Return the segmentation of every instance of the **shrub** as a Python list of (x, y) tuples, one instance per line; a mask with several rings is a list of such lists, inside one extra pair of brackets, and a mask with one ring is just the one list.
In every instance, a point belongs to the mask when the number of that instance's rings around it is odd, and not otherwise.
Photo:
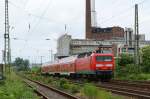
[(51, 82), (51, 85), (55, 87), (60, 88), (60, 83), (56, 82), (58, 81), (55, 81)]
[(41, 68), (36, 66), (35, 66), (31, 68), (31, 73), (36, 73), (34, 74), (39, 73), (41, 72)]
[(118, 64), (121, 66), (126, 66), (128, 64), (133, 64), (134, 63), (133, 58), (133, 56), (129, 54), (121, 54), (121, 58), (118, 59)]
[[(63, 78), (59, 81), (59, 87), (60, 87), (60, 89), (67, 89), (71, 91), (75, 90), (75, 87), (70, 84), (69, 83), (66, 79)], [(73, 87), (74, 87), (74, 88)], [(73, 88), (73, 89), (72, 89)]]
[(140, 66), (138, 66), (134, 64), (132, 63), (134, 63), (133, 58), (133, 56), (128, 54), (121, 54), (121, 58), (118, 58), (116, 61), (116, 67), (115, 76), (118, 77), (125, 77), (132, 74), (136, 74), (140, 73), (140, 68), (141, 70)]
[(150, 80), (150, 74), (144, 74), (142, 73), (134, 76), (136, 76), (136, 79), (134, 80)]
[(149, 46), (143, 47), (141, 51), (142, 57), (142, 68), (143, 72), (149, 73), (150, 71), (150, 44)]
[(64, 85), (68, 84), (67, 83), (66, 79), (61, 79), (59, 83), (60, 83), (60, 87), (62, 88), (66, 87)]
[(96, 99), (98, 92), (97, 93), (98, 90), (94, 85), (90, 84), (85, 84), (85, 85), (83, 89), (83, 93), (84, 91), (85, 97), (86, 95), (88, 99)]
[(61, 88), (66, 89), (70, 89), (70, 86), (67, 82), (65, 85), (64, 83), (61, 87)]
[(116, 68), (116, 77), (122, 77), (125, 78), (123, 77), (130, 78), (128, 76), (135, 74), (136, 75), (140, 73), (141, 73), (140, 66), (139, 65), (131, 64), (126, 64), (128, 65), (124, 66), (123, 67), (118, 65)]
[(80, 88), (78, 85), (70, 84), (71, 93), (78, 93), (79, 92)]
[(47, 78), (47, 83), (51, 83), (53, 80), (51, 77), (49, 78)]
[(102, 89), (98, 89), (97, 87), (92, 84), (87, 83), (87, 84), (84, 85), (83, 89), (83, 93), (86, 97), (86, 99), (123, 99), (121, 97), (113, 96), (112, 95), (110, 92), (106, 92), (106, 91)]
[(127, 67), (125, 69), (127, 74), (139, 74), (140, 72), (140, 66), (138, 65), (133, 64), (129, 64), (125, 66)]

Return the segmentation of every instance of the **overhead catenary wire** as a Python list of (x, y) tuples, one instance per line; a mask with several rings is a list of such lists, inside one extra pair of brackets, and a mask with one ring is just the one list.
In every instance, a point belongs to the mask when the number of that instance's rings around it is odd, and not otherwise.
[[(28, 19), (32, 18), (30, 17), (34, 17), (34, 20), (36, 18), (41, 21), (41, 20), (45, 20), (47, 23), (51, 23), (52, 25), (52, 23), (56, 24), (60, 24), (65, 25), (59, 22), (55, 22), (57, 21), (52, 20), (47, 17), (35, 14), (32, 13), (27, 11), (24, 9), (22, 9), (22, 7), (17, 5), (12, 2), (10, 2), (11, 5), (17, 8), (17, 10), (21, 10), (19, 11), (26, 13), (24, 14), (28, 15), (29, 18)], [(30, 30), (29, 27), (27, 32), (26, 30), (22, 33), (25, 33), (26, 31), (27, 34), (25, 38), (26, 39), (26, 37), (28, 40), (30, 39), (28, 38), (27, 37), (29, 37), (27, 36), (29, 33), (32, 34), (30, 33), (36, 29), (32, 29), (35, 27), (36, 28), (35, 26), (38, 24), (39, 26), (38, 22), (37, 24), (33, 26), (32, 22), (33, 23), (33, 21), (31, 22), (28, 22), (28, 28), (30, 25)], [(44, 33), (41, 33), (42, 36)], [(40, 23), (40, 22), (39, 21), (39, 23)]]
[[(132, 5), (132, 6), (119, 12), (119, 14), (111, 16), (110, 18), (106, 19), (100, 23), (105, 23), (111, 21), (112, 21), (112, 19), (122, 16), (124, 14), (128, 13), (128, 12), (132, 10), (130, 9), (134, 9), (134, 5)], [(140, 2), (136, 4), (141, 5), (143, 4), (147, 1), (149, 0), (143, 0)]]
[[(51, 6), (49, 6), (51, 2), (52, 1), (49, 1), (43, 12), (40, 17), (41, 17), (40, 19), (39, 17), (38, 23), (37, 21), (36, 25), (32, 26), (31, 24), (31, 28), (30, 31), (29, 30), (25, 37), (26, 38), (31, 39), (27, 36), (29, 36), (29, 32), (31, 36), (31, 32), (32, 34), (34, 30), (35, 32), (35, 30), (39, 24), (41, 20), (42, 16), (43, 17), (47, 11), (47, 9)], [(28, 43), (27, 41), (25, 45), (29, 44)], [(32, 29), (32, 27), (33, 27), (33, 28)]]
[[(41, 16), (42, 18), (46, 12), (47, 8), (48, 9), (50, 2), (49, 0), (49, 3), (45, 9), (40, 17), (39, 21), (41, 20)], [(23, 44), (26, 45), (27, 45), (29, 40), (28, 35), (28, 33), (25, 38), (26, 40), (27, 41)], [(11, 2), (11, 4), (17, 8), (21, 9), (20, 8), (22, 7), (15, 5), (15, 4)], [(25, 11), (27, 10), (22, 9), (20, 10), (25, 10), (23, 11), (29, 15), (31, 15), (30, 12)], [(31, 25), (29, 21), (29, 23), (31, 29)], [(36, 16), (35, 14), (34, 16)], [(25, 45), (24, 47), (26, 47)], [(32, 15), (33, 17), (33, 14)], [(38, 23), (37, 22), (37, 24), (38, 24)], [(29, 34), (29, 31), (28, 32)]]
[[(35, 26), (34, 25), (32, 29), (31, 27), (30, 36), (32, 32), (35, 31), (35, 30), (39, 24), (43, 16), (44, 16), (47, 11), (47, 10), (50, 6), (49, 7), (50, 3), (53, 3), (49, 0), (48, 4), (47, 5), (44, 10), (40, 16), (41, 18), (39, 18), (39, 19)], [(26, 37), (28, 37), (29, 33), (29, 31), (27, 35)]]

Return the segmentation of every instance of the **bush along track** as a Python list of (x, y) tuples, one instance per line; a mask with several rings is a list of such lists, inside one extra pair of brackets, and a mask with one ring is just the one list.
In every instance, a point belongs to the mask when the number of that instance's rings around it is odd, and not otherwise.
[(102, 89), (97, 88), (94, 84), (89, 83), (85, 83), (84, 86), (83, 86), (76, 84), (70, 83), (67, 79), (61, 78), (57, 79), (50, 76), (44, 77), (46, 76), (39, 76), (38, 74), (38, 76), (34, 74), (32, 75), (33, 74), (29, 74), (27, 75), (26, 76), (26, 77), (31, 79), (33, 80), (40, 81), (40, 82), (52, 87), (56, 88), (69, 93), (74, 95), (82, 99), (122, 99), (122, 97), (117, 96), (113, 96), (111, 92), (108, 92)]
[(115, 79), (124, 80), (145, 80), (150, 81), (150, 46), (147, 46), (143, 48), (140, 51), (140, 63), (139, 65), (135, 65), (134, 63), (134, 59), (133, 55), (127, 54), (122, 54), (121, 53), (120, 58), (116, 58)]
[(0, 82), (0, 99), (40, 99), (34, 92), (31, 88), (27, 87), (25, 83), (14, 73), (11, 73), (11, 74), (7, 76), (5, 81)]

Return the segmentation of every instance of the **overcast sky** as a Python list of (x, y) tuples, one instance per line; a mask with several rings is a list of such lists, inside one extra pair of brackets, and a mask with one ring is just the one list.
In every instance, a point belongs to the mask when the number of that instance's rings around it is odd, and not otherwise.
[[(50, 50), (52, 49), (55, 54), (57, 46), (56, 43), (58, 37), (63, 34), (65, 33), (65, 24), (67, 24), (67, 30), (68, 34), (72, 35), (73, 38), (84, 38), (85, 36), (85, 0), (9, 0), (9, 9), (10, 29), (11, 39), (12, 57), (13, 59), (18, 56), (25, 58), (29, 58), (32, 62), (40, 62), (40, 56), (44, 56), (43, 59), (44, 62), (49, 60), (50, 58)], [(146, 40), (150, 40), (150, 0), (96, 0), (97, 21), (98, 25), (99, 26), (103, 27), (120, 26), (124, 28), (127, 27), (132, 27), (133, 29), (134, 23), (134, 5), (135, 3), (139, 3), (139, 13), (140, 33), (146, 35)], [(4, 0), (0, 0), (0, 62), (2, 61), (2, 57), (1, 59), (2, 54), (1, 50), (3, 49), (4, 39), (3, 40), (4, 28)], [(13, 40), (13, 38), (17, 38), (17, 40)], [(48, 38), (52, 40), (44, 40)], [(30, 24), (30, 29), (29, 27)]]

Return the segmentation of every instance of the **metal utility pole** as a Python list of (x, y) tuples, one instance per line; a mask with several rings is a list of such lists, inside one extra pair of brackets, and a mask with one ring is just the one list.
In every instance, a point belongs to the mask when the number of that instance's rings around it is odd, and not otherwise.
[(135, 4), (135, 44), (134, 42), (135, 48), (135, 58), (134, 56), (135, 60), (135, 64), (138, 65), (139, 63), (139, 28), (138, 15), (138, 4)]
[(51, 48), (51, 63), (53, 60), (53, 50)]
[(49, 51), (49, 61), (51, 61), (52, 63), (53, 59), (53, 50), (51, 49), (47, 51)]
[(10, 42), (9, 29), (10, 28), (9, 24), (9, 20), (8, 7), (8, 0), (5, 0), (5, 28), (4, 41), (4, 64), (5, 68), (4, 66), (6, 72), (6, 69), (7, 65), (10, 73), (11, 58), (11, 53), (10, 46)]
[(41, 56), (41, 66), (43, 63), (43, 57), (45, 56)]
[(128, 30), (128, 28), (125, 28), (125, 37), (126, 45), (128, 45), (128, 36), (127, 38), (128, 34), (127, 36)]

